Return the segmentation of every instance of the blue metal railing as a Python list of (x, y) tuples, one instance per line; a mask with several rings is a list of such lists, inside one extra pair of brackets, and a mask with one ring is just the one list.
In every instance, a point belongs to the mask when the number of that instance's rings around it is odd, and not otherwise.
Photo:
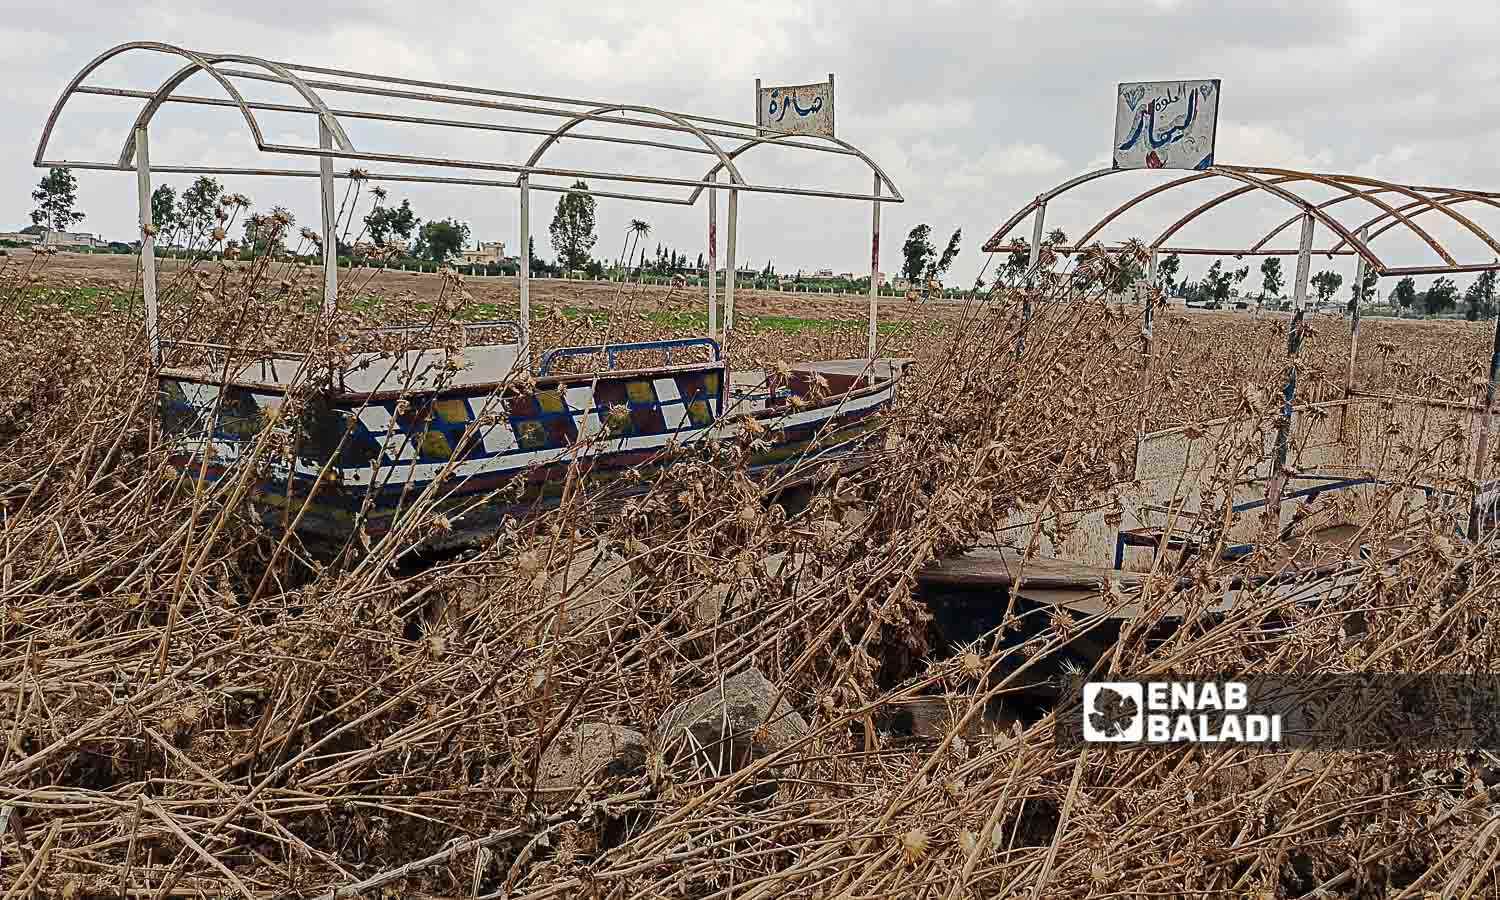
[(615, 344), (566, 347), (547, 351), (541, 359), (538, 376), (549, 375), (552, 363), (556, 360), (568, 357), (593, 355), (603, 353), (606, 357), (609, 371), (616, 368), (616, 356), (619, 352), (660, 350), (664, 353), (666, 365), (672, 365), (673, 351), (693, 347), (705, 347), (710, 350), (714, 361), (721, 359), (721, 347), (717, 341), (707, 337), (671, 340), (631, 342)]

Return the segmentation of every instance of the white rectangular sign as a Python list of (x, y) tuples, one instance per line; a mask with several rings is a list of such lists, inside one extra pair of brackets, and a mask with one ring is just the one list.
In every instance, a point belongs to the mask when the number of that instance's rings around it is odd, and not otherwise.
[(762, 87), (757, 79), (757, 126), (765, 133), (785, 133), (819, 135), (827, 137), (834, 137), (834, 89), (832, 74), (826, 83), (802, 85)]
[(1220, 90), (1219, 79), (1187, 81), (1122, 83), (1118, 87), (1113, 149), (1113, 167), (1119, 169), (1160, 168), (1203, 170), (1213, 165)]

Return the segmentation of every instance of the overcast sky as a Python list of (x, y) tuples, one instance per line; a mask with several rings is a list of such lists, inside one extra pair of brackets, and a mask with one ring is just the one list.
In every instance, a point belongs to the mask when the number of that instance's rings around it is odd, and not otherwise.
[[(961, 226), (964, 246), (950, 282), (967, 284), (985, 262), (978, 248), (999, 223), (1038, 192), (1107, 161), (1117, 81), (1221, 78), (1218, 162), (1306, 167), (1450, 186), (1500, 189), (1500, 15), (1492, 1), (1428, 4), (1382, 0), (1053, 2), (1010, 0), (892, 4), (822, 2), (563, 4), (263, 0), (222, 6), (177, 2), (43, 4), (34, 0), (0, 0), (8, 14), (0, 19), (0, 98), (6, 126), (0, 130), (0, 230), (28, 224), (35, 144), (52, 103), (72, 75), (104, 48), (130, 40), (155, 40), (204, 49), (511, 90), (634, 103), (744, 121), (754, 119), (753, 82), (804, 83), (836, 73), (838, 135), (867, 151), (898, 184), (907, 202), (884, 207), (882, 270), (898, 270), (900, 242), (913, 224), (929, 222), (938, 240)], [(866, 268), (870, 212), (865, 203), (750, 195), (741, 202), (740, 259), (758, 267), (772, 260), (779, 271)], [(235, 112), (172, 105), (153, 124), (154, 163), (309, 164), (261, 157)], [(475, 238), (502, 239), (513, 250), (519, 225), (514, 190), (389, 185), (394, 200), (409, 197), (421, 218), (455, 216), (470, 222)], [(515, 160), (536, 141), (355, 122), (347, 130), (359, 148)], [(65, 110), (50, 156), (114, 159), (140, 101), (89, 97)], [(652, 222), (652, 236), (694, 256), (705, 249), (706, 209), (600, 201), (598, 257), (614, 258), (631, 217)], [(869, 173), (848, 157), (769, 152), (744, 156), (742, 171), (750, 182), (830, 186), (869, 191)], [(576, 140), (549, 154), (548, 163), (598, 170), (646, 170), (696, 179), (705, 169), (702, 156), (643, 152)], [(121, 240), (135, 237), (134, 180), (124, 173), (80, 173), (83, 229)], [(1108, 177), (1052, 205), (1047, 221), (1076, 235), (1120, 199), (1155, 184), (1161, 173), (1138, 172)], [(1251, 198), (1180, 233), (1192, 245), (1247, 243), (1289, 214), (1285, 207)], [(307, 225), (317, 221), (315, 181), (230, 179), (261, 208), (284, 203)], [(1107, 231), (1104, 238), (1151, 237), (1209, 193), (1167, 194)], [(104, 66), (92, 82), (151, 90), (179, 61), (139, 53)], [(266, 115), (267, 138), (303, 144), (316, 140), (309, 117)], [(545, 233), (557, 195), (538, 194), (532, 228), (540, 254), (552, 258)], [(1396, 238), (1380, 248), (1400, 264), (1431, 261), (1419, 247)], [(1453, 241), (1462, 262), (1489, 258), (1471, 237)], [(247, 96), (283, 100), (277, 86), (249, 84)], [(215, 96), (215, 85), (198, 75), (184, 90)]]

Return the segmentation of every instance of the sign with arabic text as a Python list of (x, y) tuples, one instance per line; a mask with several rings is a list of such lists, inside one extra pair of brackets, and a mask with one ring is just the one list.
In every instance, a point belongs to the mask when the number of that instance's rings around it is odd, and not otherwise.
[(1113, 149), (1113, 167), (1117, 169), (1157, 168), (1203, 170), (1213, 165), (1220, 90), (1219, 79), (1190, 81), (1120, 83), (1118, 89)]
[(834, 103), (833, 80), (831, 75), (826, 83), (802, 85), (763, 87), (757, 81), (757, 125), (763, 133), (785, 133), (815, 135), (834, 137)]

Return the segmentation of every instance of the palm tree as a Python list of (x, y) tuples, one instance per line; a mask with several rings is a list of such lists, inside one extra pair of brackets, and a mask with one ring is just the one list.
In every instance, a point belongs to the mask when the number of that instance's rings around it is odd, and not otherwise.
[(626, 255), (627, 262), (634, 254), (634, 247), (642, 237), (649, 236), (651, 229), (650, 224), (643, 220), (633, 219), (629, 226), (629, 235), (633, 235), (635, 239), (635, 244), (632, 244), (632, 250)]

